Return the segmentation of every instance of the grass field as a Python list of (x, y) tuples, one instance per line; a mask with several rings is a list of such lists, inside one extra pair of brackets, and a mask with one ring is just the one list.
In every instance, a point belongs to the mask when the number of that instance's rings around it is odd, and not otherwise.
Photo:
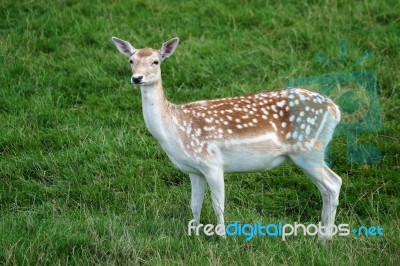
[[(400, 106), (400, 6), (398, 1), (314, 1), (308, 4), (301, 1), (288, 1), (284, 4), (277, 1), (174, 1), (19, 1), (1, 0), (0, 8), (0, 265), (14, 265), (169, 264), (338, 265), (400, 265), (400, 259)], [(115, 48), (111, 41), (111, 35), (128, 40), (138, 48), (146, 46), (157, 47), (170, 38), (179, 36), (181, 41), (176, 53), (163, 64), (163, 81), (168, 99), (175, 103), (231, 96), (285, 87), (288, 79), (319, 75), (334, 72), (374, 70), (376, 74), (382, 124), (381, 131), (361, 135), (360, 142), (374, 146), (382, 152), (381, 162), (374, 164), (351, 164), (346, 161), (347, 147), (345, 136), (335, 137), (333, 144), (333, 170), (343, 178), (337, 222), (358, 226), (379, 225), (384, 228), (384, 236), (369, 237), (363, 236), (336, 237), (331, 246), (321, 246), (316, 237), (299, 236), (283, 241), (279, 238), (257, 237), (250, 241), (238, 236), (223, 240), (217, 237), (187, 236), (187, 224), (192, 218), (190, 207), (190, 182), (187, 176), (174, 168), (158, 144), (145, 127), (141, 111), (140, 91), (129, 84), (130, 72), (129, 63)], [(318, 190), (302, 172), (288, 162), (279, 168), (259, 173), (226, 175), (226, 221), (248, 223), (300, 222), (306, 224), (319, 222), (322, 203)], [(208, 190), (202, 214), (202, 223), (216, 223)], [(348, 40), (347, 65), (342, 67), (338, 43), (342, 39)], [(333, 69), (315, 59), (319, 50), (339, 67)], [(351, 66), (368, 48), (374, 55), (357, 66)]]

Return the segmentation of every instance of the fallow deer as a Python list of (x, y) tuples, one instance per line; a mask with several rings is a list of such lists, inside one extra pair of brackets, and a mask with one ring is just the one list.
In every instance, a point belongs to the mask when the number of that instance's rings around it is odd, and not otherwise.
[(333, 101), (319, 93), (299, 88), (288, 88), (277, 91), (265, 91), (248, 95), (194, 102), (178, 105), (169, 102), (165, 97), (162, 84), (160, 64), (168, 57), (172, 55), (180, 39), (174, 38), (164, 43), (160, 50), (150, 48), (136, 49), (128, 42), (115, 37), (111, 38), (119, 51), (128, 58), (132, 68), (131, 83), (140, 87), (141, 91), (144, 120), (149, 131), (158, 141), (169, 158), (176, 167), (190, 176), (192, 192), (191, 197), (191, 207), (196, 224), (200, 224), (200, 215), (207, 182), (210, 187), (213, 205), (219, 225), (224, 225), (224, 204), (225, 200), (224, 183), (224, 173), (259, 171), (276, 167), (289, 158), (312, 180), (322, 194), (323, 204), (321, 222), (328, 229), (319, 236), (323, 240), (332, 240), (332, 231), (329, 226), (333, 227), (342, 179), (328, 167), (324, 161), (324, 152), (332, 137), (334, 129), (340, 120), (340, 110)]

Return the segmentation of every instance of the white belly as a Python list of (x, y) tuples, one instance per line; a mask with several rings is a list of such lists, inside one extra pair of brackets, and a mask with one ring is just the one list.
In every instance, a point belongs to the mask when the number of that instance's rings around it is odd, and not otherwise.
[(269, 134), (241, 141), (225, 141), (218, 144), (223, 163), (224, 163), (224, 172), (247, 172), (258, 171), (273, 168), (284, 162), (286, 159), (285, 151), (283, 147), (277, 139), (275, 134)]
[(286, 155), (278, 155), (270, 156), (272, 155), (259, 154), (255, 155), (254, 153), (249, 152), (247, 153), (242, 153), (238, 154), (236, 153), (224, 154), (224, 172), (228, 173), (239, 172), (249, 172), (260, 171), (273, 168), (283, 163), (286, 159)]
[(184, 151), (184, 147), (183, 143), (172, 141), (172, 137), (167, 141), (160, 141), (161, 145), (171, 161), (177, 168), (186, 173), (202, 173), (205, 168), (222, 167), (225, 173), (240, 172), (251, 172), (260, 171), (276, 167), (285, 161), (287, 157), (286, 152), (281, 144), (277, 139), (275, 134), (271, 133), (260, 136), (243, 140), (230, 140), (214, 141), (209, 143), (208, 156), (201, 158), (191, 155)]

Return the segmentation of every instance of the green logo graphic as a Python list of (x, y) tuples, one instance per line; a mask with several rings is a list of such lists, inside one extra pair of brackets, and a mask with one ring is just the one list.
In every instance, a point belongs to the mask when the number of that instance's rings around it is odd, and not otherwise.
[[(376, 85), (376, 76), (375, 71), (371, 70), (330, 73), (309, 77), (288, 79), (287, 85), (291, 87), (302, 87), (319, 92), (329, 97), (340, 107), (341, 113), (341, 121), (335, 131), (335, 135), (347, 136), (347, 161), (353, 163), (378, 163), (381, 159), (381, 153), (377, 148), (370, 145), (362, 144), (358, 142), (359, 135), (379, 131), (382, 127), (379, 102)], [(340, 48), (341, 62), (343, 66), (346, 66), (347, 42), (342, 39), (339, 43)], [(332, 68), (338, 67), (319, 51), (316, 56), (317, 60)], [(371, 50), (367, 50), (360, 56), (352, 66), (356, 66), (372, 56)], [(332, 149), (330, 144), (327, 150), (326, 158), (329, 165), (332, 161)]]

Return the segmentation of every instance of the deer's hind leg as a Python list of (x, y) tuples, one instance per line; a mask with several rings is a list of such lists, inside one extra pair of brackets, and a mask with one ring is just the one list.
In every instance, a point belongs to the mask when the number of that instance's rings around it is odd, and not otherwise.
[(321, 224), (327, 229), (319, 234), (319, 238), (324, 242), (331, 240), (333, 236), (333, 228), (335, 220), (336, 211), (339, 201), (339, 195), (342, 182), (341, 178), (326, 165), (324, 161), (324, 155), (322, 151), (308, 151), (294, 156), (290, 156), (294, 163), (302, 169), (318, 188), (322, 196), (323, 201), (323, 205), (321, 217)]

